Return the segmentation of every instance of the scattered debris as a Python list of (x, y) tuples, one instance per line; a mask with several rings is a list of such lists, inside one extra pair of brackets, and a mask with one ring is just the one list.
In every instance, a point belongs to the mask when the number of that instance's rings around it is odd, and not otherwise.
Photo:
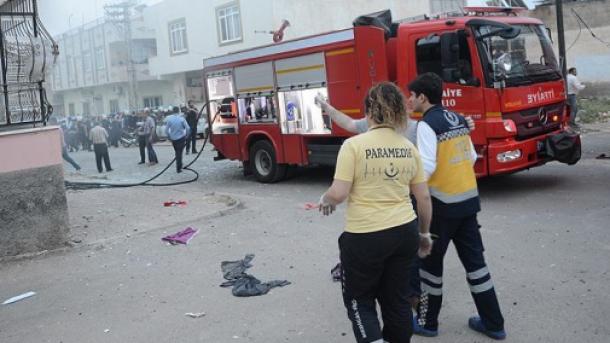
[(603, 153), (599, 155), (595, 158), (598, 159), (610, 159), (610, 155), (605, 155), (607, 154)]
[(319, 208), (319, 204), (311, 202), (308, 202), (304, 204), (303, 207), (305, 210), (310, 210), (317, 209)]
[(183, 207), (187, 205), (187, 201), (183, 200), (178, 200), (180, 201), (168, 201), (163, 203), (164, 205), (164, 207), (168, 207), (179, 206)]
[(288, 280), (276, 280), (263, 283), (255, 277), (244, 272), (249, 268), (253, 266), (250, 263), (254, 257), (254, 254), (247, 254), (243, 260), (233, 261), (225, 261), (221, 262), (221, 269), (224, 277), (227, 281), (219, 285), (222, 287), (232, 287), (232, 295), (239, 297), (260, 296), (268, 293), (272, 288), (285, 286), (291, 284)]
[(200, 231), (189, 227), (187, 227), (187, 228), (181, 231), (171, 235), (162, 238), (162, 241), (166, 241), (172, 244), (172, 245), (181, 244), (186, 244)]
[(185, 313), (185, 316), (187, 316), (191, 318), (200, 318), (206, 315), (206, 313), (204, 312), (194, 313), (188, 312), (190, 313)]
[(2, 303), (2, 305), (6, 305), (10, 304), (15, 303), (24, 299), (35, 296), (36, 294), (36, 292), (28, 292), (24, 293), (6, 300)]
[(106, 329), (105, 328), (104, 333), (106, 333), (110, 332), (110, 329)]

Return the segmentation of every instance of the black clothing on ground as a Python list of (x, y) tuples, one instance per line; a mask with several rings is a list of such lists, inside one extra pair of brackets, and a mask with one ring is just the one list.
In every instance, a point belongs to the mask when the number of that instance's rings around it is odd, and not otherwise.
[(254, 254), (247, 254), (243, 260), (233, 261), (225, 261), (221, 262), (221, 269), (224, 277), (227, 281), (219, 285), (222, 287), (232, 287), (232, 293), (234, 296), (241, 297), (257, 296), (267, 294), (272, 288), (285, 286), (290, 284), (290, 282), (285, 280), (276, 280), (263, 283), (255, 277), (244, 272), (252, 266), (250, 263), (254, 257)]
[[(373, 342), (383, 339), (393, 343), (409, 343), (412, 335), (412, 317), (411, 306), (408, 299), (409, 279), (410, 274), (409, 267), (416, 255), (419, 244), (417, 219), (412, 222), (377, 232), (356, 234), (347, 232), (342, 233), (339, 239), (339, 243), (342, 271), (343, 300), (353, 327), (354, 334), (358, 343)], [(382, 312), (383, 330), (380, 325), (376, 309), (376, 300), (379, 304)]]

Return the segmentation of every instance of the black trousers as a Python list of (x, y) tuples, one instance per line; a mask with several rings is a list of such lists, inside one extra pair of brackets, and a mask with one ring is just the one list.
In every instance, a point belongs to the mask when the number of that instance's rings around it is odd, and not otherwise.
[(186, 142), (187, 137), (181, 137), (183, 138), (177, 140), (173, 140), (172, 143), (175, 153), (176, 164), (176, 168), (178, 173), (182, 171), (183, 159), (182, 161), (183, 156), (183, 152)]
[(139, 149), (140, 153), (140, 162), (144, 163), (145, 161), (145, 156), (146, 148), (148, 151), (148, 156), (149, 162), (153, 163), (158, 163), (158, 160), (156, 154), (152, 145), (152, 142), (150, 142), (149, 137), (144, 135), (144, 136), (140, 135), (142, 136), (138, 136)]
[[(357, 342), (362, 343), (374, 342), (382, 339), (394, 343), (409, 343), (412, 335), (412, 313), (410, 304), (408, 300), (409, 267), (416, 255), (419, 243), (417, 220), (403, 225), (377, 232), (357, 234), (345, 232), (339, 237), (339, 244), (343, 278), (342, 282), (344, 303), (347, 310), (348, 317), (351, 321)], [(376, 300), (380, 305), (383, 322), (383, 330), (380, 326), (376, 309)]]
[(476, 214), (461, 218), (447, 218), (434, 214), (430, 230), (434, 238), (434, 243), (431, 255), (421, 260), (420, 274), (422, 293), (418, 310), (418, 324), (434, 331), (438, 328), (438, 319), (442, 302), (442, 288), (443, 260), (449, 244), (453, 241), (459, 257), (466, 271), (468, 284), (477, 309), (483, 323), (488, 330), (497, 331), (504, 329), (504, 321), (489, 271), (486, 265), (483, 254), (484, 250)]
[(112, 170), (110, 163), (109, 155), (108, 151), (108, 147), (106, 143), (101, 143), (103, 144), (94, 144), (94, 149), (97, 168), (100, 173), (103, 171), (102, 166), (102, 158), (107, 172), (108, 171)]
[(197, 126), (190, 126), (189, 124), (191, 132), (189, 137), (187, 137), (186, 142), (186, 150), (188, 154), (189, 150), (193, 153), (197, 153), (196, 146), (197, 130)]

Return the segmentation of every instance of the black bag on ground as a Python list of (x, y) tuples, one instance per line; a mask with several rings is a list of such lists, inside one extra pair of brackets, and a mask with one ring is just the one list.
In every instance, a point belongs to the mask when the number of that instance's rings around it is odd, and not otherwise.
[(562, 163), (565, 163), (569, 165), (574, 165), (581, 159), (581, 142), (580, 137), (577, 133), (562, 132), (561, 133), (549, 136), (546, 141), (546, 155)]

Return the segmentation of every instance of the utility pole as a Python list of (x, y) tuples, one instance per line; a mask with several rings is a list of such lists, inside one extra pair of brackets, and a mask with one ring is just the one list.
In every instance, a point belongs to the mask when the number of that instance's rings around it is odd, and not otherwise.
[(558, 39), (559, 47), (559, 57), (561, 66), (562, 74), (565, 80), (567, 76), (567, 64), (566, 57), (565, 36), (564, 32), (563, 11), (563, 0), (555, 0), (556, 4), (557, 28)]
[(119, 3), (104, 6), (106, 20), (115, 24), (119, 27), (123, 34), (124, 41), (127, 47), (127, 61), (126, 65), (128, 78), (128, 106), (130, 111), (138, 110), (138, 88), (137, 71), (133, 59), (132, 25), (131, 24), (131, 9), (135, 6), (135, 2), (131, 0), (127, 0)]

